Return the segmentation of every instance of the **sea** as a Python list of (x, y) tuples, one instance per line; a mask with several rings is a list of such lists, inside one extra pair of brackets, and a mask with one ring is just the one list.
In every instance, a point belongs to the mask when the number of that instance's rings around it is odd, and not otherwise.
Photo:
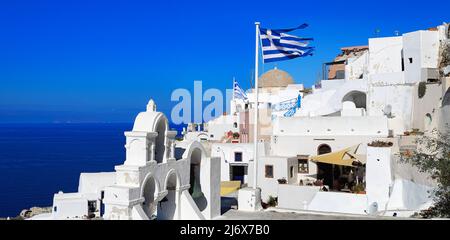
[[(125, 160), (125, 139), (124, 132), (132, 129), (133, 123), (90, 123), (88, 124), (0, 124), (0, 217), (13, 217), (18, 215), (21, 210), (36, 206), (43, 207), (51, 206), (54, 193), (59, 191), (68, 192), (77, 192), (80, 172), (109, 172), (114, 171), (114, 166), (122, 164)], [(170, 124), (170, 128), (181, 134), (183, 126)]]

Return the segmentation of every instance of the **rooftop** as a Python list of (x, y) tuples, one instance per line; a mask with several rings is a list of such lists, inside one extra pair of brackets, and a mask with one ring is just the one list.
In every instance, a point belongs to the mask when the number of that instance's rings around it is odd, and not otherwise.
[(295, 83), (292, 77), (286, 72), (282, 70), (277, 69), (277, 66), (273, 69), (268, 71), (259, 77), (259, 87), (261, 88), (282, 87), (286, 87), (291, 84), (295, 84)]

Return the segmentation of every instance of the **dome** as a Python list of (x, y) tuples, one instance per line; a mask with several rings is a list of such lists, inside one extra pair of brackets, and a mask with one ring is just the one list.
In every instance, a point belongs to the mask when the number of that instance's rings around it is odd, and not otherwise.
[(167, 121), (164, 115), (160, 112), (153, 112), (145, 111), (147, 112), (143, 112), (139, 113), (135, 120), (132, 131), (143, 132), (156, 132), (157, 130), (157, 124), (162, 120), (164, 121), (167, 126)]
[(147, 105), (147, 110), (144, 112), (139, 113), (135, 120), (134, 124), (133, 129), (132, 131), (145, 132), (157, 132), (161, 124), (165, 125), (165, 129), (167, 129), (168, 123), (168, 121), (164, 114), (156, 111), (156, 106), (155, 102), (151, 99)]
[(281, 87), (286, 87), (290, 84), (295, 84), (294, 80), (293, 79), (287, 72), (280, 70), (275, 67), (275, 68), (267, 72), (260, 76), (259, 81), (259, 86), (260, 88)]

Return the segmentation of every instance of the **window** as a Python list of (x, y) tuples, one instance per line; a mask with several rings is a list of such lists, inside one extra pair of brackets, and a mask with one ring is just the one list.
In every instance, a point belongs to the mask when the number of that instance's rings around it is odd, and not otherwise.
[(56, 212), (57, 212), (57, 206), (54, 206), (53, 211)]
[(265, 165), (265, 177), (268, 178), (273, 178), (273, 165)]
[(300, 158), (302, 159), (298, 159), (298, 173), (306, 174), (309, 173), (308, 160), (309, 159)]
[(413, 58), (409, 58), (409, 63), (413, 63)]
[(294, 168), (292, 165), (290, 168), (290, 178), (293, 178), (294, 174)]
[(238, 126), (237, 122), (234, 122), (233, 125), (234, 128), (238, 128)]
[(88, 201), (88, 211), (91, 212), (91, 213), (96, 211), (96, 207), (97, 203), (96, 201)]
[(402, 48), (401, 53), (401, 68), (403, 72), (405, 70), (404, 61), (404, 53)]
[(345, 79), (345, 71), (343, 70), (337, 70), (336, 73), (335, 79)]
[(326, 154), (332, 152), (331, 148), (330, 146), (326, 144), (323, 144), (319, 146), (318, 149), (318, 155)]
[(242, 152), (235, 152), (234, 155), (234, 161), (237, 162), (242, 162)]

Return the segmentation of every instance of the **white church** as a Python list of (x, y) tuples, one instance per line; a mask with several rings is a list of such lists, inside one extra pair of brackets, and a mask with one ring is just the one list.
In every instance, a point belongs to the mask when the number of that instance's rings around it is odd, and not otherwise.
[[(268, 202), (270, 197), (278, 199), (275, 208), (316, 212), (407, 217), (432, 205), (431, 192), (436, 183), (414, 167), (400, 161), (401, 155), (410, 153), (418, 147), (415, 139), (436, 129), (445, 132), (450, 121), (450, 32), (448, 23), (434, 28), (407, 33), (400, 36), (369, 39), (368, 45), (342, 48), (342, 53), (332, 61), (323, 65), (323, 79), (310, 88), (298, 83), (286, 72), (276, 68), (260, 76), (259, 103), (255, 103), (254, 89), (246, 90), (247, 99), (232, 99), (230, 113), (204, 124), (203, 129), (196, 129), (191, 126), (184, 131), (184, 141), (175, 141), (176, 132), (169, 130), (167, 118), (161, 112), (157, 112), (155, 103), (150, 100), (146, 111), (137, 115), (132, 131), (126, 132), (126, 161), (110, 173), (81, 173), (79, 181), (78, 193), (58, 193), (54, 195), (52, 214), (37, 215), (32, 219), (78, 219), (100, 217), (104, 219), (214, 219), (220, 215), (221, 203), (221, 182), (239, 182), (239, 187), (253, 186), (253, 112), (258, 107), (260, 115), (258, 130), (258, 165), (256, 186), (260, 189), (262, 202)], [(248, 199), (238, 199), (241, 204)]]
[(187, 219), (197, 220), (212, 219), (220, 215), (220, 176), (214, 173), (220, 171), (220, 159), (212, 157), (201, 144), (195, 141), (184, 141), (183, 146), (178, 147), (175, 141), (176, 132), (169, 130), (167, 118), (161, 112), (157, 112), (155, 103), (150, 99), (146, 111), (139, 113), (135, 120), (132, 131), (125, 132), (126, 140), (126, 159), (123, 165), (115, 166), (115, 172), (107, 173), (84, 173), (80, 174), (78, 193), (66, 193), (60, 192), (54, 195), (52, 214), (37, 215), (32, 219), (81, 219), (101, 217), (107, 220), (146, 220), (153, 219), (164, 220)]

